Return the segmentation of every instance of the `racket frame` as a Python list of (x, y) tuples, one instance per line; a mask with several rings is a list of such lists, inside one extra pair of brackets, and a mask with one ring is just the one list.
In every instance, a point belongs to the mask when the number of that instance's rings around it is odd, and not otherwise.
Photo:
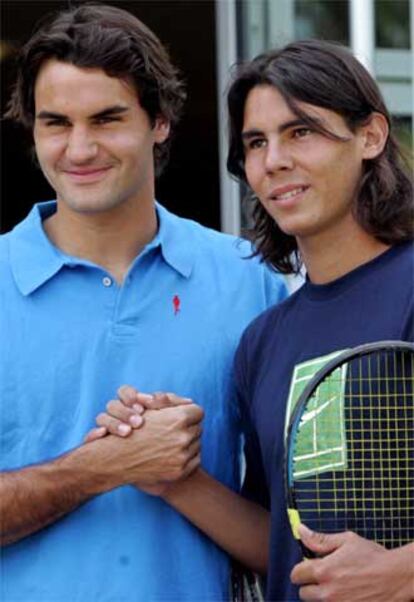
[(346, 350), (327, 362), (311, 379), (300, 395), (290, 418), (287, 433), (285, 445), (285, 474), (284, 474), (288, 516), (294, 537), (299, 540), (304, 556), (310, 558), (315, 556), (312, 552), (303, 545), (299, 537), (297, 530), (300, 523), (300, 515), (297, 509), (295, 491), (293, 485), (293, 458), (294, 442), (304, 408), (322, 381), (340, 366), (354, 359), (368, 355), (376, 351), (398, 350), (414, 352), (414, 344), (409, 342), (390, 340), (384, 340), (360, 345), (351, 349)]

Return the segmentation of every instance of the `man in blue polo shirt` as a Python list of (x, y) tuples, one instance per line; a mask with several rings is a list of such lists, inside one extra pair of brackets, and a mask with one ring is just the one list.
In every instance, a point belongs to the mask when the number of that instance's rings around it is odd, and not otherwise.
[[(250, 246), (173, 215), (154, 202), (154, 172), (164, 164), (169, 133), (179, 117), (184, 97), (182, 85), (157, 37), (129, 13), (107, 6), (84, 6), (61, 14), (33, 36), (22, 51), (18, 77), (8, 115), (32, 130), (39, 164), (57, 194), (57, 201), (38, 204), (21, 224), (0, 239), (0, 375), (1, 455), (0, 508), (2, 545), (0, 596), (3, 601), (31, 601), (216, 600), (228, 598), (229, 562), (224, 552), (152, 492), (161, 485), (187, 476), (200, 464), (200, 436), (202, 440), (202, 464), (208, 473), (231, 488), (237, 488), (239, 471), (239, 427), (230, 374), (231, 360), (241, 331), (262, 309), (285, 296), (284, 284), (255, 260), (249, 259)], [(142, 391), (167, 390), (197, 402), (146, 412), (142, 427), (127, 438), (110, 436), (84, 444), (83, 438), (108, 400), (125, 381)]]

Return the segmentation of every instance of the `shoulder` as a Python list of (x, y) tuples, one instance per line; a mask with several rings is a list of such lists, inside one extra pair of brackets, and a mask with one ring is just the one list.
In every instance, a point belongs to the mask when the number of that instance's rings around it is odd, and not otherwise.
[(410, 270), (410, 272), (413, 276), (414, 262), (414, 242), (410, 241), (409, 243), (402, 244), (398, 250), (397, 255), (404, 268)]
[(201, 224), (193, 220), (176, 215), (157, 203), (157, 209), (161, 222), (161, 228), (166, 232), (173, 233), (174, 242), (178, 242), (178, 237), (180, 237), (180, 243), (188, 247), (194, 252), (199, 251), (206, 252), (210, 254), (224, 254), (224, 257), (237, 258), (249, 257), (252, 253), (252, 245), (247, 241), (233, 235), (223, 233)]
[(230, 286), (229, 279), (236, 286), (250, 287), (252, 294), (256, 285), (265, 291), (265, 295), (273, 302), (279, 302), (287, 296), (287, 290), (283, 276), (273, 270), (262, 261), (260, 257), (255, 255), (255, 250), (251, 242), (236, 236), (220, 232), (202, 225), (192, 220), (176, 216), (161, 208), (161, 216), (168, 221), (168, 228), (174, 232), (174, 242), (179, 245), (183, 253), (191, 257), (191, 261), (199, 272), (202, 272), (204, 278), (207, 278), (209, 273), (214, 274), (216, 281), (227, 282)]
[(373, 296), (381, 290), (381, 295), (376, 298), (376, 303), (380, 306), (388, 307), (389, 311), (395, 313), (400, 306), (406, 304), (411, 308), (411, 312), (414, 304), (414, 242), (407, 242), (392, 247), (381, 256), (372, 262), (368, 274), (369, 282), (372, 286), (370, 291), (367, 286), (364, 294)]
[(212, 229), (190, 219), (174, 216), (176, 221), (176, 225), (186, 230), (188, 235), (192, 240), (200, 245), (202, 249), (214, 253), (223, 253), (230, 258), (247, 258), (252, 255), (253, 248), (250, 242), (239, 237)]
[(398, 280), (400, 277), (408, 272), (412, 274), (414, 267), (414, 242), (410, 241), (405, 243), (399, 244), (392, 247), (379, 258), (379, 260), (375, 266), (378, 270), (382, 270), (387, 271), (394, 280)]
[(9, 248), (10, 233), (8, 233), (0, 235), (0, 269), (2, 269), (7, 265), (9, 264), (9, 257), (10, 253)]
[(3, 296), (7, 292), (15, 290), (15, 281), (13, 275), (12, 266), (10, 256), (10, 233), (0, 235), (0, 294)]

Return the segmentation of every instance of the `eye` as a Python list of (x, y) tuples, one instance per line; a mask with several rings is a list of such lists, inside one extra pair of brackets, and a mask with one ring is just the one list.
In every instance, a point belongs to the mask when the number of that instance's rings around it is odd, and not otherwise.
[(247, 149), (249, 150), (253, 150), (262, 148), (266, 145), (266, 141), (265, 138), (254, 138), (250, 140), (249, 140), (247, 144)]
[(94, 120), (94, 124), (99, 125), (103, 125), (115, 122), (117, 122), (122, 121), (120, 117), (113, 116), (106, 115), (108, 116), (103, 116), (95, 118)]
[(311, 134), (312, 132), (311, 128), (304, 126), (302, 126), (294, 129), (292, 134), (294, 138), (303, 138)]
[(55, 118), (57, 119), (53, 119), (47, 120), (44, 122), (47, 127), (64, 127), (69, 125), (69, 122), (63, 119)]

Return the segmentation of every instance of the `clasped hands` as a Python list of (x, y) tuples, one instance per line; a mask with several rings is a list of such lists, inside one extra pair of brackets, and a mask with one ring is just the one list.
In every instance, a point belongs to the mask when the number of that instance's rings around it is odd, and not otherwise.
[[(170, 393), (143, 394), (138, 392), (132, 387), (124, 385), (118, 391), (119, 399), (107, 403), (106, 412), (98, 415), (96, 419), (97, 427), (91, 430), (85, 438), (86, 443), (108, 443), (101, 452), (101, 462), (107, 463), (109, 472), (119, 471), (123, 476), (117, 484), (129, 483), (150, 494), (164, 496), (176, 482), (184, 479), (200, 466), (200, 441), (203, 410), (190, 400)], [(300, 587), (300, 599), (309, 602), (404, 602), (414, 600), (413, 568), (414, 564), (414, 543), (395, 550), (387, 550), (378, 544), (348, 532), (327, 535), (313, 532), (301, 525), (300, 530), (301, 540), (319, 556), (312, 560), (306, 560), (296, 565), (291, 574), (292, 581)]]
[(118, 463), (117, 468), (125, 473), (124, 483), (136, 485), (140, 489), (153, 495), (163, 495), (172, 483), (187, 478), (200, 464), (200, 449), (201, 425), (204, 414), (202, 408), (193, 403), (191, 399), (180, 397), (171, 393), (156, 393), (152, 395), (141, 393), (131, 386), (123, 385), (118, 391), (118, 399), (109, 401), (104, 412), (96, 417), (96, 426), (85, 436), (85, 443), (90, 443), (105, 439), (110, 442), (116, 457), (122, 446), (124, 464)]

